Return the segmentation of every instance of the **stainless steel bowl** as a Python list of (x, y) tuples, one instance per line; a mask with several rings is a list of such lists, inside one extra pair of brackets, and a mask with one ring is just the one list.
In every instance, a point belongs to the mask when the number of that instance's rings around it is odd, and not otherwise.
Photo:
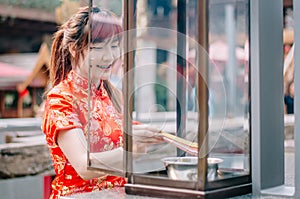
[[(196, 181), (197, 179), (197, 168), (198, 158), (196, 157), (170, 157), (166, 158), (163, 158), (162, 161), (163, 161), (167, 171), (169, 179), (170, 178), (176, 180), (191, 180)], [(208, 180), (213, 180), (217, 177), (219, 165), (224, 160), (217, 158), (208, 158), (208, 165), (207, 176)]]

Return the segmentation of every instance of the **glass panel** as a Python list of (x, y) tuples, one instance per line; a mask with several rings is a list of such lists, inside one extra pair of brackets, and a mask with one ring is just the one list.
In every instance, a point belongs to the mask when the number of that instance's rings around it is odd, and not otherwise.
[[(123, 119), (122, 112), (123, 108), (122, 103), (122, 79), (123, 75), (122, 58), (122, 37), (123, 37), (121, 12), (122, 10), (122, 1), (109, 1), (100, 0), (94, 1), (90, 13), (91, 18), (90, 22), (90, 38), (88, 56), (89, 69), (81, 69), (84, 74), (88, 73), (89, 84), (87, 104), (89, 115), (88, 113), (87, 120), (90, 123), (84, 129), (88, 129), (89, 157), (89, 167), (99, 169), (111, 174), (118, 175), (123, 175), (123, 152), (122, 148), (123, 144), (123, 130), (122, 123)], [(107, 162), (102, 160), (112, 156), (116, 158)]]
[[(222, 160), (219, 166), (218, 174), (216, 179), (221, 179), (239, 176), (249, 174), (250, 161), (249, 152), (249, 141), (250, 137), (249, 132), (249, 122), (248, 79), (249, 37), (248, 23), (249, 9), (249, 4), (248, 0), (236, 1), (222, 1), (210, 0), (209, 21), (209, 56), (211, 60), (210, 66), (209, 83), (209, 101), (210, 111), (209, 144), (210, 158), (218, 158)], [(219, 95), (225, 92), (224, 95)]]
[[(133, 120), (150, 126), (162, 131), (176, 134), (176, 80), (177, 76), (176, 61), (176, 29), (176, 17), (175, 13), (176, 7), (170, 0), (162, 1), (153, 1), (137, 0), (136, 5), (137, 26), (136, 33), (137, 37), (135, 53), (134, 82), (134, 105)], [(168, 143), (164, 142), (163, 143), (149, 144), (144, 149), (144, 154), (140, 153), (137, 158), (133, 161), (133, 171), (137, 174), (146, 174), (150, 176), (166, 176), (165, 169), (162, 160), (165, 157), (171, 157), (176, 156), (176, 147)], [(138, 142), (133, 144), (139, 146)]]
[[(131, 96), (134, 100), (134, 107), (133, 120), (143, 123), (163, 131), (166, 143), (148, 145), (145, 149), (144, 154), (139, 154), (133, 162), (133, 170), (135, 174), (146, 174), (150, 176), (164, 176), (171, 179), (196, 181), (197, 177), (197, 150), (198, 126), (202, 124), (198, 117), (197, 79), (199, 71), (197, 67), (198, 59), (196, 55), (209, 56), (209, 98), (208, 102), (209, 110), (209, 161), (208, 180), (217, 180), (238, 175), (249, 174), (249, 139), (248, 116), (248, 60), (246, 43), (248, 39), (248, 1), (241, 1), (231, 4), (210, 1), (210, 19), (209, 54), (200, 46), (196, 42), (197, 35), (196, 10), (197, 1), (191, 0), (185, 6), (187, 16), (186, 33), (179, 33), (177, 25), (177, 10), (179, 5), (173, 1), (173, 10), (165, 12), (168, 6), (155, 4), (154, 1), (147, 1), (138, 0), (136, 5), (137, 27), (136, 31), (137, 39), (135, 51), (135, 63), (133, 71), (134, 92)], [(188, 175), (177, 177), (169, 173), (171, 169), (166, 169), (166, 164), (170, 167), (179, 167), (170, 164), (171, 161), (180, 162), (180, 168), (185, 163), (193, 170)], [(211, 165), (219, 167), (219, 172), (210, 169)], [(224, 25), (235, 27), (235, 29), (226, 29)], [(175, 142), (183, 138), (184, 148), (181, 142)], [(236, 50), (230, 53), (233, 45)], [(183, 63), (179, 63), (178, 59), (183, 59)], [(162, 161), (170, 157), (166, 163)], [(233, 10), (236, 15), (231, 15)], [(182, 121), (178, 125), (178, 120)], [(200, 154), (201, 157), (206, 154)], [(172, 135), (176, 135), (175, 139)]]
[[(209, 143), (208, 180), (213, 181), (236, 176), (249, 174), (249, 143), (248, 78), (248, 9), (248, 0), (234, 2), (211, 0), (209, 6), (209, 54), (197, 43), (197, 0), (190, 0), (184, 5), (179, 5), (177, 1), (166, 0), (162, 1), (156, 0), (136, 0), (134, 5), (135, 29), (124, 33), (119, 38), (133, 38), (129, 52), (134, 52), (134, 68), (123, 75), (122, 58), (127, 52), (123, 51), (115, 61), (111, 72), (110, 81), (117, 89), (122, 90), (122, 81), (126, 76), (133, 77), (128, 83), (133, 85), (133, 93), (126, 93), (133, 101), (132, 126), (144, 124), (159, 130), (163, 133), (164, 142), (143, 144), (133, 139), (133, 159), (128, 159), (132, 164), (133, 174), (156, 178), (160, 177), (168, 179), (197, 181), (198, 129), (202, 121), (199, 117), (198, 101), (198, 84), (199, 71), (197, 64), (202, 56), (209, 56), (209, 76), (208, 80), (209, 96), (208, 102), (209, 110), (209, 128), (208, 137)], [(92, 155), (104, 150), (92, 144), (94, 138), (90, 129), (89, 137), (92, 167), (100, 168), (104, 165), (98, 160), (93, 160)], [(90, 63), (94, 62), (98, 55), (93, 41), (90, 45), (89, 59)], [(94, 109), (93, 98), (90, 92), (90, 119), (99, 113)], [(184, 20), (178, 23), (177, 12), (186, 9)], [(110, 1), (93, 1), (98, 5), (102, 2), (102, 7), (108, 6)], [(121, 116), (113, 119), (121, 124), (124, 118)], [(105, 164), (108, 170), (116, 170), (113, 165)], [(104, 145), (105, 150), (109, 150), (115, 147)], [(116, 107), (113, 103), (112, 109), (104, 111), (114, 111)], [(113, 5), (122, 6), (122, 2)], [(198, 154), (202, 157), (208, 154)], [(126, 109), (131, 105), (125, 104)], [(185, 26), (185, 30), (178, 26)], [(105, 127), (101, 127), (103, 131), (106, 131)], [(93, 128), (92, 122), (89, 128)], [(180, 34), (178, 30), (183, 30)], [(111, 35), (116, 38), (116, 34)], [(182, 167), (185, 171), (181, 172)]]
[[(148, 145), (145, 149), (145, 154), (139, 154), (133, 163), (133, 170), (135, 174), (147, 174), (147, 176), (156, 176), (164, 177), (175, 180), (182, 180), (197, 181), (197, 144), (199, 120), (198, 118), (197, 79), (198, 72), (196, 53), (208, 57), (207, 52), (200, 46), (196, 43), (196, 17), (197, 1), (193, 0), (186, 2), (182, 0), (180, 5), (177, 1), (146, 1), (138, 0), (136, 6), (137, 25), (136, 34), (138, 36), (135, 50), (135, 65), (133, 70), (134, 82), (134, 110), (133, 119), (142, 123), (158, 129), (162, 131), (165, 142), (158, 144)], [(181, 15), (187, 15), (186, 17), (177, 15), (178, 9)], [(182, 18), (181, 22), (176, 18)], [(168, 9), (171, 5), (172, 9)]]

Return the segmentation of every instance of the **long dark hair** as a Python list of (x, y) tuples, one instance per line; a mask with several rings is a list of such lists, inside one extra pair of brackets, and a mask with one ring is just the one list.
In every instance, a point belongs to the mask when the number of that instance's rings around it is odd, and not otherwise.
[[(85, 57), (83, 52), (87, 49), (89, 40), (89, 7), (83, 7), (64, 24), (59, 29), (55, 34), (52, 45), (49, 72), (50, 70), (50, 78), (51, 86), (55, 86), (65, 79), (68, 73), (72, 70), (72, 66), (77, 66), (81, 58)], [(122, 28), (120, 23), (118, 23), (118, 19), (116, 15), (110, 11), (94, 7), (91, 10), (91, 33), (90, 42), (95, 43), (100, 42), (115, 35), (120, 35)], [(103, 83), (117, 111), (121, 112), (121, 92), (116, 88), (106, 79)], [(76, 53), (74, 57), (71, 56), (69, 49), (70, 44), (73, 47)]]

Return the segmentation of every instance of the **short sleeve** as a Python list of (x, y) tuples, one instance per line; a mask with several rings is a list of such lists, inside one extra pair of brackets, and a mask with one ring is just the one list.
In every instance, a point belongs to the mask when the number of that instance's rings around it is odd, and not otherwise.
[(79, 118), (78, 113), (78, 108), (75, 101), (71, 95), (54, 94), (49, 94), (46, 101), (45, 106), (45, 111), (43, 115), (43, 119), (42, 128), (43, 131), (46, 135), (47, 143), (51, 145), (57, 144), (57, 138), (59, 130), (66, 130), (76, 128), (83, 128)]

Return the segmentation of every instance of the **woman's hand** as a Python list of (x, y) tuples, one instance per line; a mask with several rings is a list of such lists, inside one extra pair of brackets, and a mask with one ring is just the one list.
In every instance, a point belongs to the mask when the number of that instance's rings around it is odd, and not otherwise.
[(139, 125), (134, 125), (132, 126), (133, 146), (133, 152), (136, 153), (146, 153), (147, 146), (151, 145), (152, 144), (158, 144), (164, 142), (163, 138), (160, 132), (161, 131), (157, 129), (148, 125), (142, 124), (137, 124)]
[(154, 144), (161, 143), (163, 140), (161, 133), (160, 133), (161, 131), (155, 128), (148, 125), (143, 124), (139, 124), (137, 125), (133, 125), (132, 127), (132, 131), (133, 139), (135, 142), (149, 144)]

